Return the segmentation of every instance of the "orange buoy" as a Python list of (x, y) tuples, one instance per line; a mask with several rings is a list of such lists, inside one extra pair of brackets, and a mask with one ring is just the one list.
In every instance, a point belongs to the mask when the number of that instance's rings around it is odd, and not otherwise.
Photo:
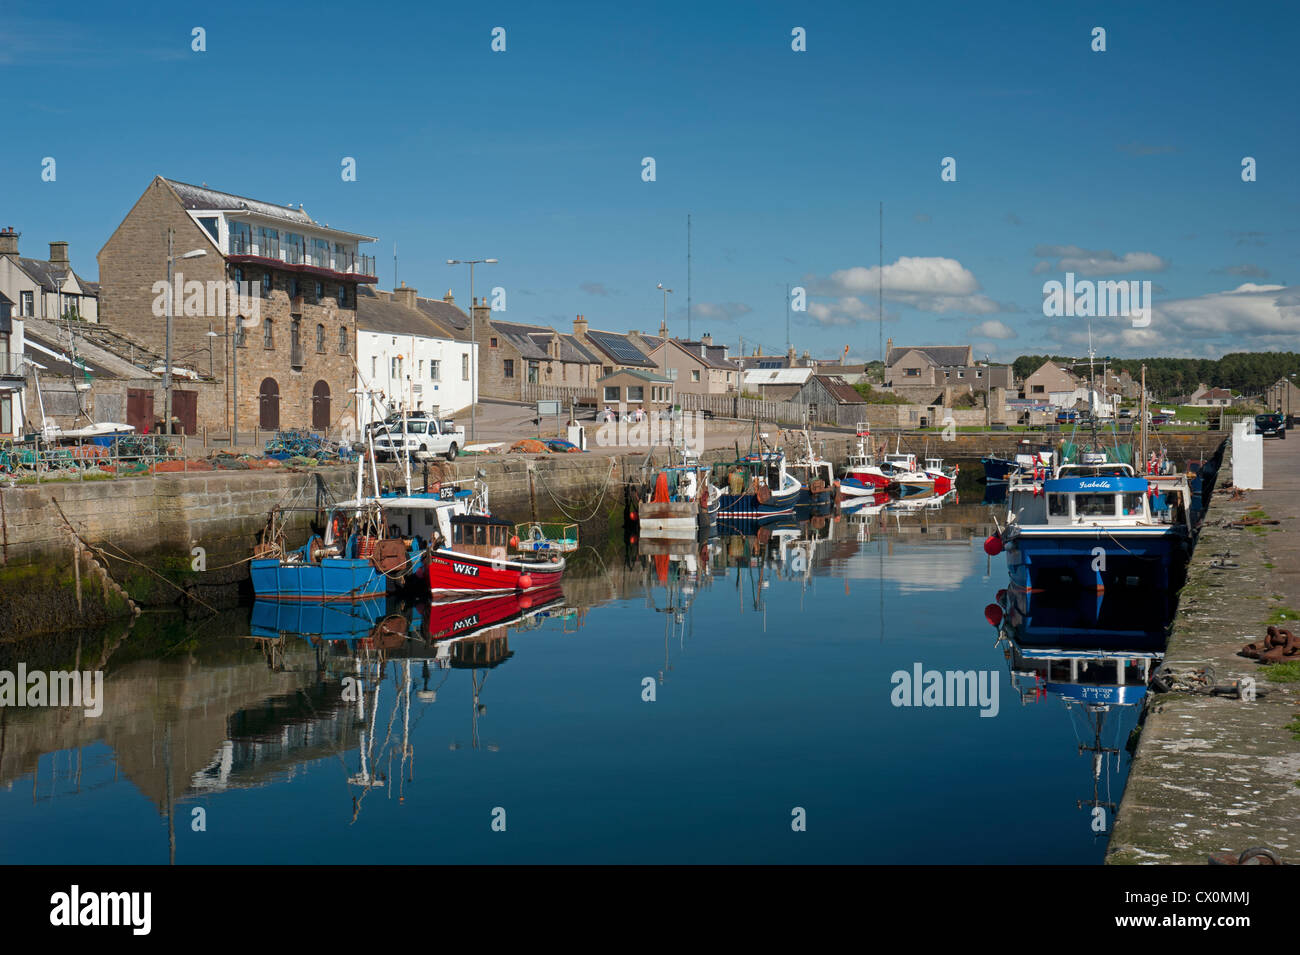
[(524, 573), (518, 578), (518, 586), (523, 589), (529, 589), (532, 585), (532, 578), (530, 574)]

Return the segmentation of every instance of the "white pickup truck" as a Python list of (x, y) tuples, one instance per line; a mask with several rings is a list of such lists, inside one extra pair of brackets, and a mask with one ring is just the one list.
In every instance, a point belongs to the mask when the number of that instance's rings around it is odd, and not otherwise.
[(395, 422), (375, 435), (373, 441), (376, 457), (382, 460), (399, 456), (405, 453), (419, 459), (431, 456), (444, 456), (450, 461), (455, 459), (465, 440), (464, 427), (456, 427), (452, 421), (435, 418), (413, 418)]

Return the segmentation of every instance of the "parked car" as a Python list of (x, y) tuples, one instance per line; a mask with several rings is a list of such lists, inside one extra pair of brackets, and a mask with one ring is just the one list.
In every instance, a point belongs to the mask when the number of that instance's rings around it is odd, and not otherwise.
[(1280, 439), (1286, 439), (1286, 420), (1281, 413), (1267, 413), (1255, 416), (1255, 429), (1256, 433), (1266, 437), (1276, 437)]
[(404, 423), (398, 420), (376, 435), (373, 441), (376, 457), (381, 460), (406, 454), (421, 457), (436, 455), (445, 456), (449, 461), (455, 459), (465, 440), (464, 427), (456, 427), (453, 421), (434, 418), (420, 418), (408, 417)]
[(1133, 410), (1128, 408), (1123, 408), (1119, 413), (1119, 418), (1133, 418)]

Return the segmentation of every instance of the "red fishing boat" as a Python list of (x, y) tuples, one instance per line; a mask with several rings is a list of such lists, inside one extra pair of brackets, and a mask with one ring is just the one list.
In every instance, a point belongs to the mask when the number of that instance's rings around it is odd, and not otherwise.
[(532, 610), (543, 608), (563, 598), (563, 591), (558, 585), (539, 590), (535, 589), (525, 593), (512, 593), (481, 595), (475, 597), (431, 602), (424, 614), (426, 623), (424, 637), (430, 642), (459, 638), (508, 623)]
[(518, 545), (511, 523), (501, 519), (481, 514), (464, 514), (451, 517), (451, 539), (430, 550), (426, 558), (431, 592), (435, 596), (448, 594), (493, 592), (514, 593), (559, 585), (566, 561), (558, 554), (535, 553), (511, 554), (510, 548)]

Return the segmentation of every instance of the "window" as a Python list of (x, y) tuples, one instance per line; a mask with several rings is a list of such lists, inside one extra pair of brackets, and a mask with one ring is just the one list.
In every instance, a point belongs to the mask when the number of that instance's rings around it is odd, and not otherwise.
[(328, 240), (318, 239), (312, 239), (310, 242), (310, 248), (312, 261), (311, 264), (317, 267), (328, 268), (330, 264), (330, 259), (329, 250), (330, 246)]
[(463, 380), (468, 381), (470, 378), (470, 358), (468, 353), (462, 355), (462, 376)]
[(315, 301), (318, 303), (322, 301), (324, 297), (324, 286), (322, 282), (318, 281), (315, 284)]
[(528, 383), (537, 383), (538, 379), (538, 362), (534, 361), (528, 361), (527, 378)]
[(1075, 517), (1113, 517), (1115, 513), (1115, 494), (1075, 494)]
[(1048, 501), (1049, 515), (1063, 517), (1068, 517), (1069, 512), (1068, 505), (1068, 496), (1064, 494), (1048, 494)]
[(293, 299), (299, 298), (301, 294), (301, 288), (299, 280), (295, 277), (289, 279), (288, 287), (289, 297)]
[(338, 347), (339, 354), (348, 354), (348, 331), (346, 326), (339, 326)]
[(318, 324), (316, 327), (316, 349), (318, 353), (323, 353), (326, 351), (325, 340), (325, 328), (323, 324)]
[(1143, 501), (1144, 495), (1140, 493), (1127, 493), (1123, 495), (1123, 514), (1126, 516), (1140, 516), (1144, 514)]
[(285, 260), (292, 264), (302, 264), (304, 261), (304, 253), (305, 241), (303, 235), (291, 233), (286, 233), (284, 238), (285, 250), (286, 255)]
[(273, 337), (273, 322), (269, 319), (264, 321), (264, 348), (270, 349), (274, 348)]
[(495, 336), (490, 339), (490, 348), (498, 348), (498, 340)]
[(982, 371), (976, 371), (976, 378), (978, 379), (982, 379), (983, 375)]
[(916, 368), (905, 368), (904, 373), (905, 377), (919, 377), (922, 369)]
[(253, 247), (251, 226), (245, 222), (237, 222), (231, 221), (228, 226), (229, 254), (251, 254)]
[(1032, 385), (1031, 388), (1031, 393), (1036, 394), (1041, 394), (1045, 393), (1045, 385)]
[(273, 274), (268, 271), (263, 276), (261, 285), (263, 294), (265, 296), (269, 295), (273, 288)]
[(693, 370), (691, 373), (691, 378), (692, 382), (701, 382), (701, 374), (699, 370)]
[(426, 433), (427, 426), (427, 422), (423, 420), (408, 420), (406, 428), (406, 433), (417, 434), (422, 434)]
[(280, 259), (280, 243), (278, 230), (265, 227), (258, 227), (258, 247), (257, 254), (263, 257), (276, 259)]
[(244, 271), (242, 267), (235, 267), (232, 271), (232, 276), (233, 280), (236, 284), (236, 295), (242, 290), (244, 279)]
[(639, 402), (644, 401), (644, 386), (628, 386), (627, 391), (629, 401), (635, 401)]
[(675, 381), (678, 377), (678, 373), (679, 369), (675, 368), (669, 368), (666, 376)]
[(199, 222), (215, 242), (219, 238), (217, 221), (217, 217), (199, 217)]
[(346, 286), (340, 285), (337, 290), (337, 300), (340, 307), (346, 307), (347, 296), (346, 293)]
[(514, 360), (506, 359), (503, 363), (503, 369), (504, 377), (510, 379), (514, 378), (515, 374), (514, 367)]
[(10, 435), (14, 433), (12, 392), (6, 392), (0, 395), (0, 434)]
[(619, 402), (620, 398), (620, 388), (616, 386), (605, 386), (603, 390), (604, 400), (606, 403), (613, 402)]
[[(440, 381), (440, 360), (430, 360), (430, 380), (435, 382)], [(513, 363), (507, 362), (508, 366)], [(507, 374), (507, 378), (512, 375)], [(509, 371), (512, 372), (512, 367)]]
[(958, 379), (964, 379), (964, 371), (958, 371), (957, 374)]
[(34, 316), (34, 291), (22, 291), (20, 294), (20, 316), (30, 317)]
[(235, 321), (235, 343), (236, 347), (244, 347), (246, 343), (246, 329), (244, 326), (242, 316), (236, 316)]

